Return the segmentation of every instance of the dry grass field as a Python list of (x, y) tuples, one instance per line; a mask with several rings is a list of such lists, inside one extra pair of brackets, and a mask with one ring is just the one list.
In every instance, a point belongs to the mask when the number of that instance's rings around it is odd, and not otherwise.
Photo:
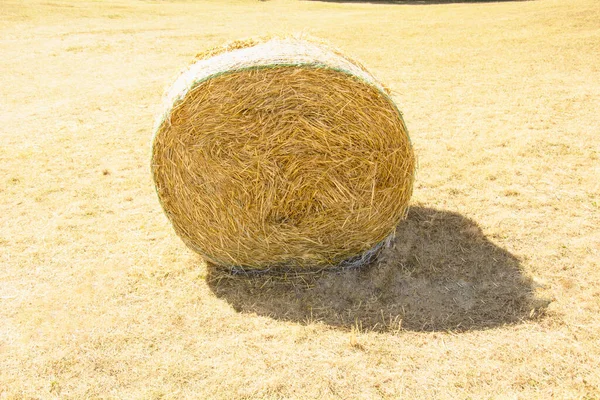
[[(596, 0), (546, 0), (493, 2), (409, 1), (397, 3), (271, 0), (124, 1), (4, 0), (0, 1), (0, 395), (0, 399), (135, 399), (398, 399), (534, 398), (599, 399), (600, 391), (600, 3)], [(150, 174), (151, 131), (163, 91), (199, 51), (233, 38), (296, 32), (322, 37), (363, 62), (373, 73), (390, 86), (406, 120), (419, 161), (412, 207), (394, 242), (374, 265), (359, 271), (283, 276), (233, 276), (205, 265), (175, 235), (159, 205)]]

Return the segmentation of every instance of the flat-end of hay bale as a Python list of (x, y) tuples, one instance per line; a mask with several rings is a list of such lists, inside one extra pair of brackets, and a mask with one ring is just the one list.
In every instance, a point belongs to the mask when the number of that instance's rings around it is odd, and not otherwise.
[(295, 38), (246, 41), (200, 54), (197, 61), (178, 79), (167, 94), (165, 110), (156, 126), (152, 156), (152, 171), (159, 199), (176, 232), (188, 246), (213, 263), (252, 269), (325, 267), (366, 260), (393, 231), (404, 217), (412, 191), (415, 160), (402, 115), (382, 85), (361, 66), (322, 44)]

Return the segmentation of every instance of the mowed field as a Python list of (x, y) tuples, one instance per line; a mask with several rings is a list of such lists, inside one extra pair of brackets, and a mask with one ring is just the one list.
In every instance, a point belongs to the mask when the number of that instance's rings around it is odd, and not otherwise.
[[(0, 399), (94, 398), (153, 399), (280, 399), (515, 398), (598, 399), (600, 395), (600, 5), (597, 0), (551, 0), (425, 4), (416, 1), (392, 4), (278, 0), (266, 1), (81, 1), (1, 0), (0, 15)], [(157, 201), (149, 166), (153, 122), (165, 89), (199, 51), (238, 37), (298, 33), (321, 37), (362, 62), (390, 88), (405, 117), (419, 162), (411, 211), (393, 243), (376, 263), (363, 270), (305, 275), (239, 277), (209, 268), (177, 238)]]

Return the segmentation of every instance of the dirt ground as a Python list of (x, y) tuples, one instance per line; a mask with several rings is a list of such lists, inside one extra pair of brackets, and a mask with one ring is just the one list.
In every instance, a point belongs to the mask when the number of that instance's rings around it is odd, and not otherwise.
[[(273, 0), (269, 1), (81, 1), (3, 0), (0, 4), (0, 350), (0, 399), (94, 398), (189, 399), (276, 399), (517, 398), (600, 399), (600, 86), (600, 3), (595, 0), (546, 0), (493, 2), (399, 1), (395, 3)], [(282, 276), (233, 276), (208, 266), (180, 242), (160, 208), (149, 171), (152, 126), (164, 90), (199, 51), (238, 37), (302, 32), (325, 39), (361, 61), (390, 88), (405, 117), (419, 161), (411, 211), (393, 243), (375, 264), (360, 271)]]

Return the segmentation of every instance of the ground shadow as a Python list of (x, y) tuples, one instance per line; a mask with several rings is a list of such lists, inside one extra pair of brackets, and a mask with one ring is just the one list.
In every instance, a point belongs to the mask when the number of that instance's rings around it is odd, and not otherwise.
[(213, 266), (208, 267), (208, 283), (214, 293), (228, 302), (239, 312), (254, 313), (278, 319), (303, 323), (319, 321), (332, 326), (350, 329), (354, 327), (367, 330), (386, 331), (402, 329), (420, 331), (461, 331), (488, 328), (538, 317), (544, 313), (548, 303), (534, 297), (531, 280), (523, 276), (519, 260), (487, 239), (475, 222), (456, 213), (421, 207), (412, 207), (406, 220), (398, 227), (395, 239), (390, 246), (383, 249), (374, 262), (360, 269), (311, 273), (290, 273), (283, 275), (235, 275)]
[(494, 3), (503, 2), (526, 1), (532, 1), (530, 0), (307, 0), (310, 1), (324, 2), (335, 3), (359, 3), (378, 4), (423, 5), (455, 4), (458, 3)]

